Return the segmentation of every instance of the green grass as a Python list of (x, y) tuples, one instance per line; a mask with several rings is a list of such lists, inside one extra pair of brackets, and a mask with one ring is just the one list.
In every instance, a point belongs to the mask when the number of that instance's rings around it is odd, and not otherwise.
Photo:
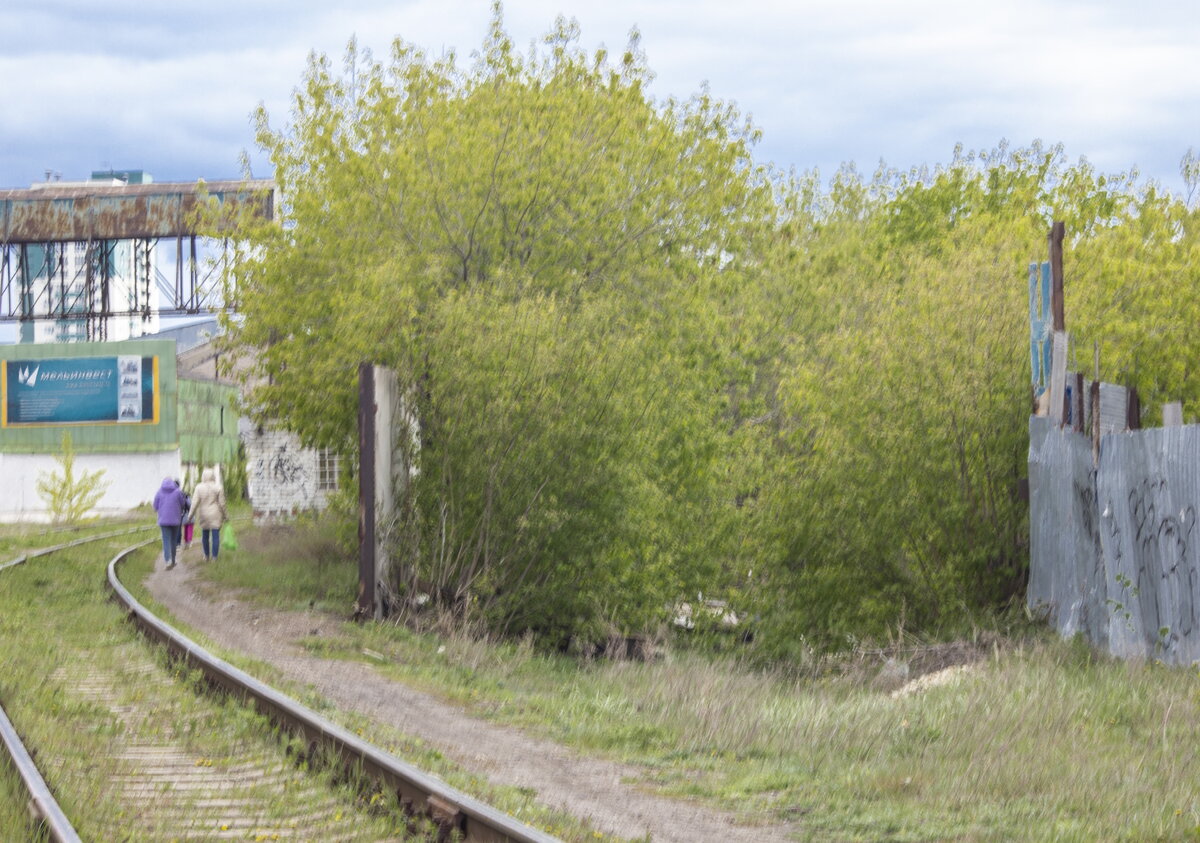
[(70, 542), (87, 536), (145, 525), (149, 527), (155, 526), (154, 515), (148, 508), (133, 511), (124, 517), (100, 519), (73, 526), (25, 523), (15, 524), (0, 524), (0, 565), (30, 550)]
[[(640, 765), (648, 787), (742, 813), (747, 821), (792, 822), (797, 840), (1200, 840), (1200, 679), (1196, 670), (1124, 663), (1095, 655), (1086, 646), (1034, 631), (1003, 639), (959, 681), (896, 699), (869, 681), (870, 672), (860, 669), (802, 679), (752, 669), (732, 657), (712, 658), (681, 648), (651, 663), (576, 661), (538, 652), (527, 643), (484, 642), (464, 635), (418, 635), (392, 624), (345, 624), (337, 632), (305, 643), (321, 655), (366, 661), (392, 676), (457, 702), (484, 718), (520, 726), (586, 752)], [(306, 528), (285, 541), (256, 542), (248, 529), (242, 551), (205, 570), (215, 583), (279, 607), (328, 605), (346, 617), (356, 582), (355, 563), (293, 550), (305, 542)]]
[[(362, 716), (336, 710), (329, 701), (287, 680), (271, 665), (226, 650), (212, 643), (200, 632), (174, 620), (140, 583), (153, 571), (155, 553), (142, 550), (123, 565), (121, 578), (139, 601), (210, 650), (259, 679), (291, 695), (294, 699), (417, 767), (441, 778), (452, 786), (528, 824), (544, 830), (569, 843), (593, 842), (616, 839), (599, 833), (591, 824), (560, 810), (537, 804), (533, 794), (525, 789), (497, 786), (455, 764), (422, 740), (388, 725), (376, 723)], [(310, 601), (322, 602), (321, 594), (332, 594), (347, 588), (345, 564), (300, 571), (287, 582), (273, 582), (281, 571), (271, 564), (261, 565), (262, 557), (252, 548), (259, 547), (269, 537), (275, 550), (291, 553), (292, 544), (272, 529), (266, 537), (247, 528), (248, 546), (231, 553), (222, 550), (217, 563), (198, 567), (211, 582), (232, 582), (247, 594), (254, 594), (268, 604), (290, 608), (308, 608)], [(348, 603), (337, 601), (343, 614), (348, 614)], [(309, 555), (301, 565), (307, 568), (313, 564)], [(259, 590), (248, 590), (258, 584)]]
[[(222, 546), (217, 564), (205, 567), (205, 578), (222, 587), (243, 590), (275, 608), (292, 609), (311, 607), (348, 614), (352, 609), (357, 580), (357, 566), (348, 564), (338, 546), (319, 529), (312, 525), (298, 529), (274, 526), (259, 528), (236, 523), (239, 549), (231, 551)], [(260, 564), (268, 555), (271, 560), (286, 560), (286, 576), (280, 577), (280, 566), (272, 563)], [(198, 532), (194, 541), (201, 541)]]
[[(29, 813), (26, 807), (29, 797), (13, 767), (6, 751), (0, 750), (0, 828), (10, 835), (15, 834), (17, 829), (26, 829), (29, 825)], [(39, 837), (30, 839), (42, 840), (46, 839), (44, 834)]]
[[(230, 700), (199, 692), (199, 677), (166, 665), (162, 654), (142, 641), (102, 587), (104, 566), (124, 540), (102, 541), (38, 559), (0, 575), (0, 701), (17, 727), (64, 810), (84, 839), (123, 839), (161, 839), (179, 816), (160, 816), (153, 806), (132, 816), (113, 779), (132, 769), (122, 754), (126, 746), (169, 747), (195, 757), (198, 765), (222, 767), (249, 755), (275, 765), (285, 760), (284, 748), (265, 719)], [(315, 778), (324, 804), (345, 805), (344, 819), (328, 821), (357, 840), (397, 836), (400, 821), (395, 814), (377, 816), (358, 807), (356, 795), (327, 776)], [(250, 789), (244, 795), (255, 799), (256, 822), (266, 829), (306, 811), (306, 798)], [(0, 827), (14, 831), (24, 825), (24, 796), (7, 773), (0, 786)], [(193, 816), (184, 807), (186, 822), (196, 821), (195, 834), (221, 829), (220, 808)], [(153, 556), (153, 545), (142, 553), (149, 561)]]

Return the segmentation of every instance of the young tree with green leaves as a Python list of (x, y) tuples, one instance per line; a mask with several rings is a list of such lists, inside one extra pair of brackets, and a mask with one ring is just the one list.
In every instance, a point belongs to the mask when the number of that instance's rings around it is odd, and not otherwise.
[(81, 523), (86, 520), (87, 513), (95, 507), (110, 484), (103, 479), (104, 471), (75, 471), (75, 453), (69, 432), (64, 432), (61, 442), (61, 452), (56, 458), (60, 468), (52, 472), (41, 472), (36, 483), (37, 492), (45, 503), (54, 523), (72, 525)]

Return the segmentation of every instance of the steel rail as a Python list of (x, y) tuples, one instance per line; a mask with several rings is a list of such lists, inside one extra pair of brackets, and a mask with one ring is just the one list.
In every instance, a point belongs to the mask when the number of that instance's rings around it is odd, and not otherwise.
[(35, 558), (94, 541), (126, 535), (145, 530), (151, 529), (153, 525), (144, 525), (138, 527), (80, 538), (72, 541), (30, 551), (8, 562), (0, 564), (0, 571), (26, 563), (28, 559)]
[[(61, 843), (78, 843), (81, 839), (55, 799), (2, 705), (0, 705), (0, 736), (11, 759), (14, 767), (30, 796), (29, 808), (32, 817), (44, 827), (51, 840)], [(138, 527), (132, 529), (95, 535), (32, 551), (0, 566), (0, 571), (25, 563), (29, 559), (46, 555), (85, 543), (133, 533), (149, 527)]]
[(147, 636), (164, 644), (170, 653), (203, 673), (211, 684), (252, 703), (264, 714), (285, 728), (304, 736), (310, 747), (324, 746), (333, 749), (348, 767), (359, 769), (379, 783), (394, 791), (407, 811), (430, 818), (446, 837), (456, 832), (466, 841), (511, 841), (515, 843), (556, 843), (558, 838), (526, 825), (504, 813), (461, 792), (435, 777), (359, 738), (351, 732), (212, 654), (157, 617), (139, 602), (119, 580), (116, 567), (137, 547), (130, 547), (118, 553), (108, 565), (108, 582), (116, 598), (126, 609), (130, 618)]
[(51, 839), (60, 843), (77, 843), (81, 839), (61, 809), (41, 775), (4, 710), (0, 706), (0, 737), (8, 750), (17, 773), (30, 795), (29, 809), (33, 817), (43, 825)]

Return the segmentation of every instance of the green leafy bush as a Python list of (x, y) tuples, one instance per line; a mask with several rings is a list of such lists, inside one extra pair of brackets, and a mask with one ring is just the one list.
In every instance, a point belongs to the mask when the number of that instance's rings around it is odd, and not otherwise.
[(64, 432), (61, 442), (61, 450), (56, 459), (59, 464), (58, 470), (51, 472), (41, 472), (36, 483), (37, 492), (46, 504), (54, 523), (73, 525), (87, 521), (87, 513), (94, 508), (110, 484), (103, 480), (105, 470), (91, 471), (77, 471), (75, 467), (75, 455), (70, 434)]
[[(949, 165), (863, 177), (849, 164), (825, 184), (817, 173), (784, 176), (757, 165), (750, 154), (758, 132), (730, 106), (702, 91), (691, 99), (656, 102), (645, 91), (651, 76), (636, 34), (622, 55), (582, 51), (576, 25), (560, 20), (528, 56), (516, 52), (495, 5), (490, 33), (468, 69), (397, 40), (387, 63), (350, 46), (340, 76), (325, 57), (312, 58), (287, 125), (258, 114), (258, 139), (274, 164), (283, 224), (246, 221), (229, 269), (242, 319), (228, 322), (227, 344), (255, 363), (245, 372), (257, 420), (292, 428), (309, 445), (334, 448), (355, 463), (358, 365), (365, 360), (395, 368), (421, 431), (408, 456), (417, 473), (397, 512), (396, 589), (403, 597), (419, 593), (504, 633), (538, 632), (551, 643), (642, 631), (663, 622), (675, 602), (703, 590), (752, 619), (755, 647), (770, 660), (905, 628), (949, 630), (1021, 598), (1028, 567), (1026, 505), (1017, 494), (1025, 469), (1029, 402), (1027, 265), (1042, 258), (1051, 221), (1067, 223), (1067, 314), (1077, 349), (1070, 366), (1084, 369), (1099, 341), (1105, 379), (1138, 385), (1147, 406), (1200, 400), (1200, 374), (1186, 362), (1200, 354), (1197, 209), (1128, 173), (1108, 176), (1043, 145), (956, 155)], [(354, 507), (340, 506), (345, 537), (353, 531)], [(1193, 155), (1184, 168), (1194, 188), (1200, 171)]]
[(733, 506), (721, 455), (734, 443), (723, 422), (725, 374), (736, 367), (726, 341), (724, 299), (746, 259), (749, 233), (774, 218), (768, 181), (747, 152), (756, 135), (731, 108), (703, 93), (685, 102), (654, 103), (643, 90), (650, 76), (636, 38), (618, 59), (578, 48), (576, 28), (561, 20), (547, 37), (545, 49), (523, 58), (503, 31), (497, 9), (490, 35), (468, 73), (397, 41), (389, 65), (350, 49), (345, 78), (336, 78), (325, 59), (313, 59), (289, 127), (274, 131), (260, 113), (260, 142), (273, 156), (285, 225), (250, 228), (235, 270), (242, 321), (228, 325), (231, 344), (254, 350), (260, 386), (249, 401), (263, 419), (284, 421), (309, 443), (353, 452), (358, 364), (368, 359), (397, 369), (421, 426), (416, 480), (399, 514), (407, 528), (395, 585), (403, 594), (418, 589), (507, 631), (537, 630), (553, 641), (657, 624), (665, 602), (706, 582), (721, 563)]

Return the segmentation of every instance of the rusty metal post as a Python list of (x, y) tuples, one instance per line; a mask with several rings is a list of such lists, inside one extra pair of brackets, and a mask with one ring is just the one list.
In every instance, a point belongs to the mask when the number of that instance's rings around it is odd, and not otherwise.
[(359, 438), (359, 583), (356, 607), (356, 618), (372, 618), (375, 612), (376, 548), (375, 456), (376, 424), (374, 373), (373, 364), (363, 362), (359, 367), (359, 399), (358, 416)]
[(1084, 379), (1082, 373), (1074, 373), (1072, 388), (1072, 401), (1071, 414), (1072, 424), (1075, 431), (1082, 433), (1084, 425), (1084, 398), (1083, 391)]
[(1063, 242), (1065, 231), (1065, 224), (1060, 221), (1055, 221), (1052, 226), (1049, 236), (1049, 254), (1051, 267), (1052, 287), (1052, 293), (1051, 298), (1053, 323), (1052, 330), (1058, 332), (1065, 331), (1065, 315), (1063, 269)]
[(1127, 430), (1137, 430), (1141, 429), (1141, 415), (1140, 398), (1135, 387), (1130, 387), (1128, 392), (1127, 413)]

